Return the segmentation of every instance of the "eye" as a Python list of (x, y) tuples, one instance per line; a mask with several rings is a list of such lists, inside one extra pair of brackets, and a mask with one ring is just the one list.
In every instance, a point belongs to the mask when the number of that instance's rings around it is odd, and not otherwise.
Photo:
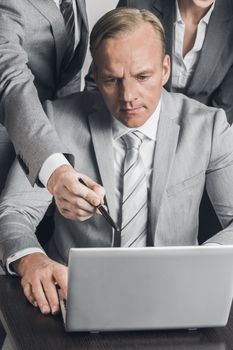
[(118, 79), (114, 77), (107, 77), (109, 78), (104, 78), (103, 81), (104, 83), (109, 85), (112, 84), (117, 84), (118, 83)]
[(145, 74), (141, 74), (137, 76), (137, 80), (141, 81), (145, 81), (149, 79), (150, 76)]

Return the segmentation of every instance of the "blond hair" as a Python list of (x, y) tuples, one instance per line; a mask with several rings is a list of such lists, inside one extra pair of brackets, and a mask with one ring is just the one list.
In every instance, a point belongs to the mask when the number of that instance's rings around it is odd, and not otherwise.
[(106, 13), (106, 14), (99, 19), (93, 28), (90, 35), (90, 49), (92, 57), (93, 57), (95, 51), (101, 43), (103, 39), (108, 38), (114, 38), (126, 33), (131, 33), (135, 30), (141, 25), (147, 23), (151, 24), (157, 36), (161, 42), (163, 58), (165, 54), (165, 34), (164, 29), (161, 23), (157, 17), (148, 10), (141, 10), (134, 8), (120, 7)]

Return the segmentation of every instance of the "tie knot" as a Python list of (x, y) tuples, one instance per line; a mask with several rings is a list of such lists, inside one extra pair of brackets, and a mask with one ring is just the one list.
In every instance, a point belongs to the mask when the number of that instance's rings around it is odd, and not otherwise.
[(129, 133), (123, 136), (122, 137), (122, 138), (126, 145), (127, 149), (130, 149), (134, 148), (138, 150), (139, 150), (140, 147), (143, 141), (144, 135), (137, 131), (132, 131), (134, 132), (129, 132)]

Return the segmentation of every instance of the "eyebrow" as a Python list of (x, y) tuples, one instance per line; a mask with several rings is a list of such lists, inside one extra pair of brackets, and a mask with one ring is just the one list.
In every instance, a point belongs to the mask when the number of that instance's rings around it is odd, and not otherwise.
[[(123, 78), (118, 76), (118, 75), (113, 72), (107, 71), (105, 71), (101, 73), (101, 77), (104, 78), (114, 77), (115, 78)], [(146, 69), (139, 70), (135, 73), (132, 75), (134, 76), (146, 74), (152, 74), (153, 72), (153, 70), (149, 68), (144, 68)]]

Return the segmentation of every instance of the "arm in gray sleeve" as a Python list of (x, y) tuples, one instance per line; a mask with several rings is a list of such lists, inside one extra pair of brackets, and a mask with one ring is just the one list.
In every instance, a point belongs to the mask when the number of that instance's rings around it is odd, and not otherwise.
[(1, 198), (0, 207), (0, 260), (2, 260), (4, 266), (6, 266), (6, 262), (9, 257), (24, 249), (33, 248), (43, 249), (37, 239), (35, 232), (37, 226), (42, 219), (46, 211), (52, 200), (52, 197), (46, 189), (35, 186), (32, 188), (17, 161), (16, 160), (12, 167), (4, 190)]
[(34, 77), (28, 65), (28, 54), (25, 50), (25, 19), (21, 1), (9, 0), (0, 1), (0, 103), (0, 121), (6, 128), (15, 148), (17, 156), (22, 167), (32, 185), (37, 181), (38, 173), (43, 163), (51, 154), (64, 152), (57, 134), (51, 125), (42, 107), (34, 82)]

